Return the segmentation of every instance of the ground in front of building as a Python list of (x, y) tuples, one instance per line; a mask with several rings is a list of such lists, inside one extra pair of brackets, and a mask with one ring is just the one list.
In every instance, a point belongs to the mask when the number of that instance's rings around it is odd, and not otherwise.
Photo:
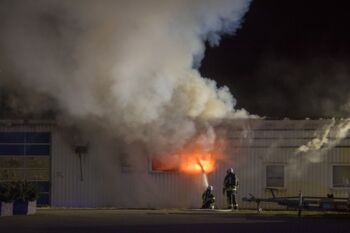
[(164, 232), (168, 233), (177, 232), (184, 233), (188, 232), (192, 233), (221, 232), (254, 232), (258, 233), (267, 232), (271, 233), (308, 232), (318, 232), (337, 233), (350, 232), (350, 214), (309, 212), (303, 212), (304, 217), (298, 218), (295, 211), (266, 211), (262, 214), (258, 214), (254, 211), (240, 210), (241, 211), (197, 210), (129, 210), (107, 209), (48, 209), (39, 209), (37, 215), (25, 216), (4, 217), (0, 218), (0, 233), (54, 233), (58, 232), (71, 233), (89, 232), (104, 233), (110, 233), (115, 232), (122, 233), (137, 232), (144, 233), (153, 232), (151, 233)]

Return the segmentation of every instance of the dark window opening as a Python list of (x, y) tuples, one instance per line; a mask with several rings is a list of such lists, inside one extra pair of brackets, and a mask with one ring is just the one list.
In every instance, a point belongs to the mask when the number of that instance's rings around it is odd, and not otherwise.
[(284, 181), (284, 166), (282, 165), (269, 165), (267, 166), (266, 167), (266, 186), (269, 187), (283, 188), (285, 186)]
[(337, 165), (333, 166), (333, 179), (332, 181), (333, 187), (341, 187), (339, 188), (346, 187), (350, 187), (350, 165)]

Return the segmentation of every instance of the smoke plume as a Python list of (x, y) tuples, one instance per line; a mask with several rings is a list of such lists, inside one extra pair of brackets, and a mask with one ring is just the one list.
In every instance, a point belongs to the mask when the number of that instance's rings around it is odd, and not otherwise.
[[(325, 158), (326, 154), (332, 149), (341, 143), (342, 140), (347, 137), (348, 133), (350, 129), (350, 119), (337, 120), (333, 118), (328, 125), (323, 126), (323, 128), (316, 131), (313, 139), (297, 148), (294, 155), (289, 162), (289, 168), (294, 172), (291, 174), (297, 173), (298, 176), (306, 169), (310, 163), (317, 163), (322, 162)], [(302, 159), (298, 162), (297, 162), (299, 157)]]
[(350, 119), (340, 120), (338, 122), (333, 118), (330, 123), (323, 128), (320, 132), (316, 133), (315, 138), (310, 141), (306, 144), (299, 147), (296, 152), (298, 154), (308, 154), (308, 160), (311, 162), (318, 162), (322, 161), (324, 154), (339, 144), (347, 135), (350, 128)]
[(251, 0), (179, 0), (175, 1), (165, 0), (132, 0), (128, 1), (108, 0), (101, 1), (93, 0), (78, 1), (58, 0), (39, 0), (35, 1), (3, 0), (0, 3), (0, 84), (4, 89), (20, 88), (18, 93), (31, 93), (24, 98), (30, 101), (31, 95), (39, 96), (52, 102), (47, 108), (53, 109), (65, 119), (87, 120), (102, 125), (128, 143), (143, 142), (150, 153), (158, 153), (170, 148), (179, 148), (200, 131), (209, 132), (207, 122), (222, 118), (247, 117), (247, 111), (234, 109), (236, 102), (227, 87), (218, 87), (213, 80), (201, 77), (197, 69), (203, 56), (206, 40), (212, 45), (218, 45), (222, 34), (235, 32), (241, 23), (241, 19), (247, 10)]
[(306, 144), (299, 147), (298, 148), (296, 152), (297, 154), (301, 153), (316, 152), (322, 149), (330, 147), (333, 143), (330, 144), (330, 143), (329, 139), (331, 130), (334, 126), (336, 122), (335, 123), (335, 119), (332, 119), (330, 124), (327, 125), (323, 127), (323, 129), (315, 134), (315, 138), (314, 138)]

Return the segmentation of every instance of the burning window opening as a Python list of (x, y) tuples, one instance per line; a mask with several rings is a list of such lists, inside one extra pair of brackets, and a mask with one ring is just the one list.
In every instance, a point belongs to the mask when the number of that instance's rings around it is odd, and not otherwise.
[(215, 170), (216, 162), (215, 157), (210, 153), (191, 153), (187, 154), (184, 154), (182, 157), (180, 167), (180, 171), (187, 173), (197, 174), (200, 173), (210, 173), (214, 171)]
[(203, 140), (203, 137), (198, 136), (194, 138), (191, 142), (186, 145), (180, 150), (174, 153), (170, 153), (166, 155), (153, 156), (150, 160), (150, 170), (153, 172), (179, 172), (187, 174), (206, 174), (214, 172), (217, 166), (217, 161), (224, 159), (224, 151), (226, 147), (226, 141), (221, 138), (216, 138), (214, 143), (210, 142), (204, 143), (209, 140)]
[(189, 174), (210, 173), (214, 171), (216, 166), (216, 160), (212, 153), (205, 153), (183, 153), (174, 155), (157, 157), (152, 158), (151, 163), (151, 171), (162, 172), (172, 172), (176, 171), (183, 172)]
[(177, 156), (168, 156), (156, 157), (151, 159), (151, 171), (154, 172), (171, 172), (178, 171), (179, 169), (179, 163), (176, 158), (173, 158)]

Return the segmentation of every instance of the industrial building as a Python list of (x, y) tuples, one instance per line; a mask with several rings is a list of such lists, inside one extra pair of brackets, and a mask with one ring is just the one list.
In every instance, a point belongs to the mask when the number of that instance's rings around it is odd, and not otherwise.
[[(137, 167), (126, 162), (118, 156), (118, 149), (113, 144), (98, 137), (91, 138), (88, 149), (73, 142), (68, 134), (52, 121), (42, 121), (2, 120), (0, 124), (0, 182), (24, 179), (36, 183), (40, 188), (39, 204), (57, 207), (105, 207), (128, 208), (199, 208), (201, 204), (201, 195), (203, 187), (201, 174), (190, 175), (174, 170), (162, 170), (152, 166), (152, 158), (139, 158)], [(350, 138), (346, 137), (330, 148), (310, 155), (296, 153), (297, 149), (311, 141), (321, 133), (325, 125), (330, 124), (331, 120), (234, 120), (216, 128), (219, 136), (221, 131), (229, 132), (225, 136), (229, 143), (229, 152), (224, 160), (218, 161), (215, 170), (208, 175), (209, 184), (213, 185), (217, 201), (217, 207), (221, 208), (226, 206), (222, 188), (222, 184), (227, 168), (233, 167), (240, 180), (238, 195), (240, 208), (254, 208), (252, 204), (241, 202), (241, 198), (250, 193), (260, 197), (267, 197), (271, 195), (267, 188), (275, 188), (278, 196), (296, 196), (301, 190), (304, 195), (325, 196), (331, 193), (336, 197), (347, 197), (349, 191), (350, 169)], [(273, 204), (265, 204), (265, 208), (279, 208)], [(334, 131), (330, 133), (327, 138), (335, 137)]]

